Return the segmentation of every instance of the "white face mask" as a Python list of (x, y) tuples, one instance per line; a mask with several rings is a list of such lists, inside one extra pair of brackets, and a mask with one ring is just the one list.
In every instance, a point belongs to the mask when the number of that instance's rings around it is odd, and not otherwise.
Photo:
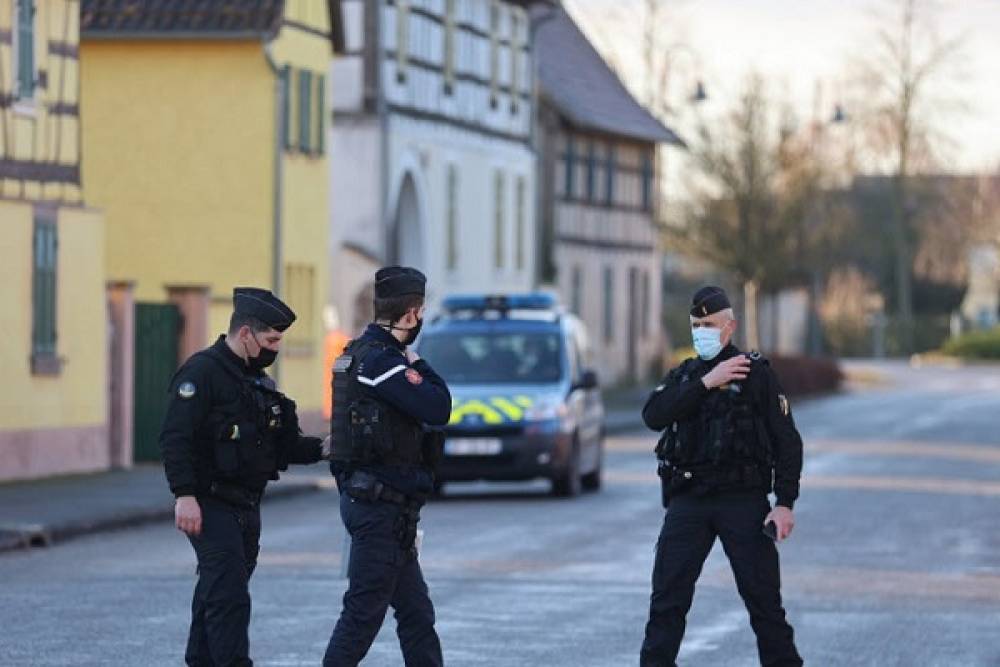
[(721, 342), (722, 332), (719, 328), (699, 327), (692, 330), (692, 336), (694, 349), (701, 359), (708, 361), (714, 359), (721, 351), (723, 347)]

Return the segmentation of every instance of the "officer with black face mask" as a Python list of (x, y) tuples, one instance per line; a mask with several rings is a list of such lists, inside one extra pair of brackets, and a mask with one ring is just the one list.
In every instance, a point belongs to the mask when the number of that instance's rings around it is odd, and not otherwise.
[(279, 392), (263, 370), (275, 362), (284, 331), (296, 320), (291, 309), (266, 289), (236, 288), (233, 295), (234, 309), (228, 332), (208, 348), (193, 355), (179, 368), (170, 384), (169, 405), (159, 440), (166, 476), (175, 498), (175, 525), (188, 536), (198, 560), (198, 581), (194, 594), (191, 623), (185, 659), (190, 666), (228, 665), (235, 666), (253, 665), (248, 654), (248, 626), (252, 609), (247, 586), (258, 559), (260, 531), (259, 503), (266, 485), (291, 463), (313, 463), (325, 457), (322, 440), (301, 435), (294, 402)]
[[(769, 667), (800, 667), (803, 663), (793, 642), (793, 629), (786, 620), (780, 593), (779, 561), (775, 543), (790, 536), (794, 524), (792, 508), (797, 497), (802, 464), (802, 442), (793, 421), (788, 402), (769, 363), (757, 353), (743, 354), (731, 341), (737, 325), (731, 303), (722, 288), (708, 286), (695, 293), (690, 313), (695, 356), (669, 372), (649, 397), (642, 414), (647, 427), (663, 434), (656, 448), (666, 513), (656, 549), (649, 617), (639, 663), (644, 667), (674, 667), (698, 576), (717, 536), (722, 542), (756, 635), (760, 663)], [(767, 495), (773, 490), (777, 502), (772, 510)]]
[(379, 270), (375, 277), (374, 321), (334, 364), (331, 469), (339, 484), (341, 517), (352, 539), (349, 557), (349, 586), (343, 598), (343, 609), (324, 656), (325, 667), (354, 667), (363, 659), (379, 631), (389, 606), (393, 606), (398, 624), (398, 634), (405, 664), (432, 667), (443, 664), (440, 642), (434, 627), (434, 611), (414, 546), (420, 509), (433, 488), (433, 472), (443, 440), (427, 427), (445, 425), (449, 420), (452, 400), (445, 382), (409, 348), (422, 327), (426, 277), (416, 269), (394, 266)]

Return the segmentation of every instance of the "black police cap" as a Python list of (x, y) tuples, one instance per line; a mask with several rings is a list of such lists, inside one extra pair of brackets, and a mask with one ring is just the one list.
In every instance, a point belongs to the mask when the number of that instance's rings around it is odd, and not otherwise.
[(407, 295), (425, 296), (426, 276), (416, 268), (397, 266), (384, 267), (375, 273), (375, 297), (380, 298), (392, 298)]
[(233, 290), (233, 304), (235, 312), (255, 318), (264, 324), (278, 331), (283, 331), (290, 327), (296, 318), (295, 313), (287, 305), (268, 290), (259, 288), (247, 287), (238, 287)]
[(732, 307), (730, 302), (725, 292), (722, 288), (714, 286), (707, 286), (698, 290), (693, 297), (690, 315), (694, 317), (705, 317)]

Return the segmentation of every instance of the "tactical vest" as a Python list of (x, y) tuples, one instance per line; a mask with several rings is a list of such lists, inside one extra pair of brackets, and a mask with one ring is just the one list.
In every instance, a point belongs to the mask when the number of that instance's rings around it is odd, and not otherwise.
[(423, 440), (423, 429), (418, 421), (377, 399), (372, 392), (357, 380), (364, 358), (373, 350), (388, 350), (384, 344), (374, 340), (359, 339), (349, 342), (341, 356), (336, 359), (333, 368), (333, 403), (331, 421), (331, 459), (349, 466), (370, 465), (422, 465), (421, 445)]
[[(695, 418), (673, 423), (666, 431), (657, 448), (657, 456), (673, 467), (735, 467), (751, 464), (770, 468), (773, 464), (770, 442), (762, 416), (754, 409), (748, 381), (731, 383), (724, 387), (713, 390), (705, 400)], [(681, 382), (699, 378), (708, 370), (704, 363), (695, 361), (682, 368)], [(758, 358), (752, 363), (767, 363)]]
[(287, 468), (283, 440), (294, 417), (284, 413), (284, 395), (277, 391), (270, 377), (253, 378), (248, 376), (217, 352), (210, 348), (200, 353), (209, 357), (239, 384), (239, 398), (229, 404), (213, 405), (206, 421), (211, 444), (215, 481), (235, 482), (252, 488), (263, 488), (267, 481), (279, 479), (278, 470)]

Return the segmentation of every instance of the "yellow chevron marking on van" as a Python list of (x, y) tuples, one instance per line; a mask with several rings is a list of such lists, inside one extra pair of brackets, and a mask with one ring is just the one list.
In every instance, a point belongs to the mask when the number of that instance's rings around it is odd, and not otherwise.
[(500, 424), (504, 422), (503, 416), (499, 412), (482, 401), (473, 399), (462, 403), (456, 403), (452, 410), (449, 424), (456, 424), (461, 422), (467, 414), (480, 414), (484, 423), (492, 425)]
[(503, 412), (511, 421), (521, 421), (524, 417), (524, 410), (510, 401), (502, 397), (495, 397), (490, 399), (490, 403), (496, 408)]

